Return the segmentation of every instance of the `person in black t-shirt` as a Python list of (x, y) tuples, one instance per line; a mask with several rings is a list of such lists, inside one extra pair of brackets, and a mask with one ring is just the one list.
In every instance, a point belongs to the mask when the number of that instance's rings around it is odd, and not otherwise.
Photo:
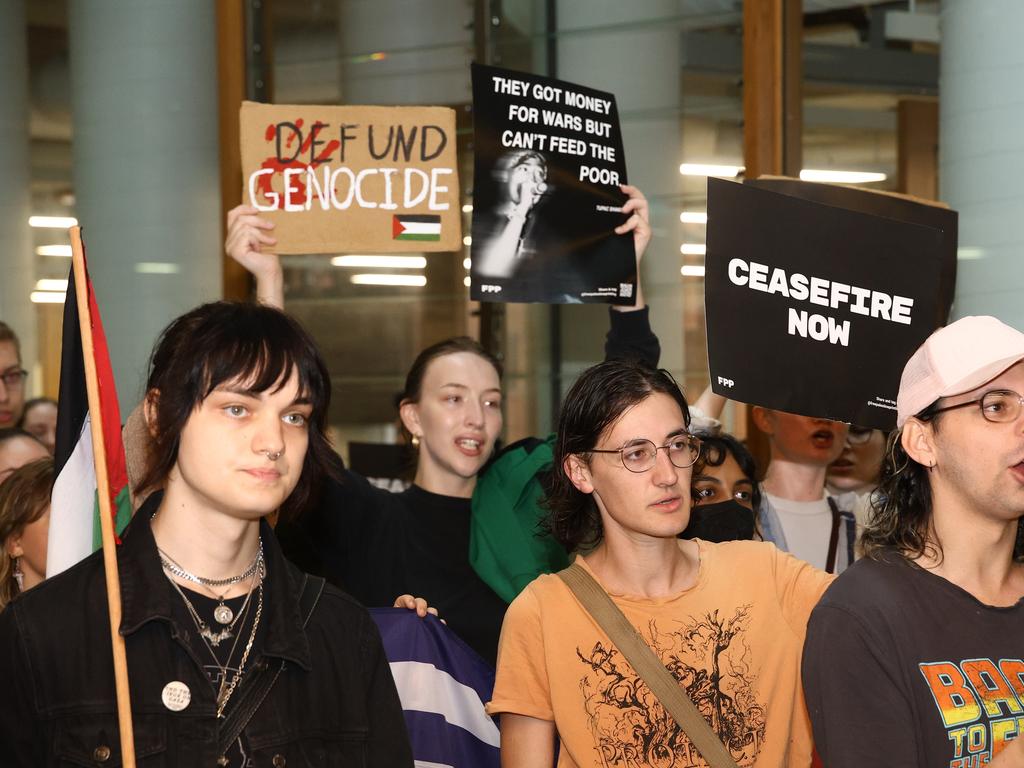
[(803, 657), (803, 680), (817, 748), (827, 768), (863, 766), (959, 768), (1024, 766), (1024, 400), (1024, 335), (991, 317), (966, 317), (932, 334), (906, 364), (897, 398), (897, 425), (863, 542), (866, 557), (853, 565), (828, 590), (811, 616)]

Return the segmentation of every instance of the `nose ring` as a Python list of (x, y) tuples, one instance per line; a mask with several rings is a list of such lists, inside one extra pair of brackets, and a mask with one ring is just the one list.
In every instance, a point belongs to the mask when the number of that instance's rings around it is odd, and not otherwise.
[(280, 457), (282, 455), (283, 451), (276, 452), (272, 452), (268, 450), (264, 450), (263, 452), (270, 461), (277, 461)]

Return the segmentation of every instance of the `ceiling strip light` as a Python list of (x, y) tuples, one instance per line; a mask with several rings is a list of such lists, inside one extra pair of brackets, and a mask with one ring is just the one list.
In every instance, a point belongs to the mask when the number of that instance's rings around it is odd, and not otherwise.
[(369, 273), (361, 273), (352, 275), (350, 279), (351, 283), (361, 285), (399, 286), (416, 287), (422, 287), (426, 285), (427, 281), (425, 275), (404, 275)]
[(338, 267), (409, 269), (424, 269), (427, 263), (425, 256), (397, 256), (375, 255), (345, 255), (332, 257), (331, 265)]
[(685, 277), (705, 277), (705, 265), (685, 265), (681, 267), (681, 275)]
[(42, 256), (71, 257), (72, 253), (70, 245), (54, 244), (36, 247), (35, 251), (37, 255)]
[(706, 245), (697, 243), (683, 243), (680, 248), (680, 252), (685, 255), (706, 255)]
[(30, 295), (31, 303), (64, 304), (66, 295), (64, 292), (39, 291), (33, 291)]
[(30, 216), (29, 221), (29, 225), (34, 228), (51, 228), (66, 229), (78, 224), (77, 218), (71, 217), (47, 216)]
[(684, 163), (679, 166), (680, 174), (688, 176), (698, 176), (717, 177), (734, 178), (745, 169), (741, 166), (719, 165), (713, 164), (704, 164)]
[(684, 211), (680, 213), (680, 223), (703, 224), (707, 224), (707, 213), (698, 211)]
[(805, 181), (853, 184), (878, 182), (885, 181), (887, 177), (886, 173), (871, 172), (803, 169), (800, 173), (800, 179)]

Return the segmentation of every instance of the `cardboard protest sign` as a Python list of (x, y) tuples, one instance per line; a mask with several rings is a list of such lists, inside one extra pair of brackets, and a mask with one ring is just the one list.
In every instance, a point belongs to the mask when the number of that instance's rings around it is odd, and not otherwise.
[(474, 204), (472, 230), (471, 299), (488, 301), (566, 303), (600, 302), (631, 305), (635, 303), (636, 267), (632, 235), (616, 236), (612, 230), (628, 218), (620, 210), (626, 199), (618, 185), (626, 182), (626, 170), (615, 98), (611, 94), (544, 77), (474, 64), (472, 73), (474, 108)]
[[(855, 209), (826, 204), (821, 189), (809, 190), (805, 198), (756, 186), (709, 178), (705, 297), (709, 366), (713, 390), (732, 399), (786, 411), (888, 430), (895, 426), (896, 400), (902, 368), (912, 353), (947, 318), (954, 288), (947, 281), (956, 246), (950, 249), (949, 230), (920, 222), (941, 223), (921, 210), (901, 220), (885, 213), (900, 212), (910, 200), (891, 198), (895, 206), (858, 204)], [(792, 181), (789, 191), (825, 186)]]
[(240, 113), (243, 180), (243, 200), (274, 222), (278, 253), (397, 252), (450, 251), (462, 248), (461, 209), (457, 171), (454, 110), (437, 107), (402, 107), (271, 105), (243, 102)]

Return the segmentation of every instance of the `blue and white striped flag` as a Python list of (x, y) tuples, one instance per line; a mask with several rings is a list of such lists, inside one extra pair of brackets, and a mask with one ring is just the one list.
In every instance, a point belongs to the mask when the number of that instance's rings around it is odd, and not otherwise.
[(422, 619), (408, 609), (375, 608), (369, 610), (380, 630), (384, 647), (401, 701), (417, 768), (498, 768), (500, 764), (500, 734), (496, 723), (484, 710), (485, 703), (491, 699), (495, 676), (494, 670), (460, 638), (432, 615)]

